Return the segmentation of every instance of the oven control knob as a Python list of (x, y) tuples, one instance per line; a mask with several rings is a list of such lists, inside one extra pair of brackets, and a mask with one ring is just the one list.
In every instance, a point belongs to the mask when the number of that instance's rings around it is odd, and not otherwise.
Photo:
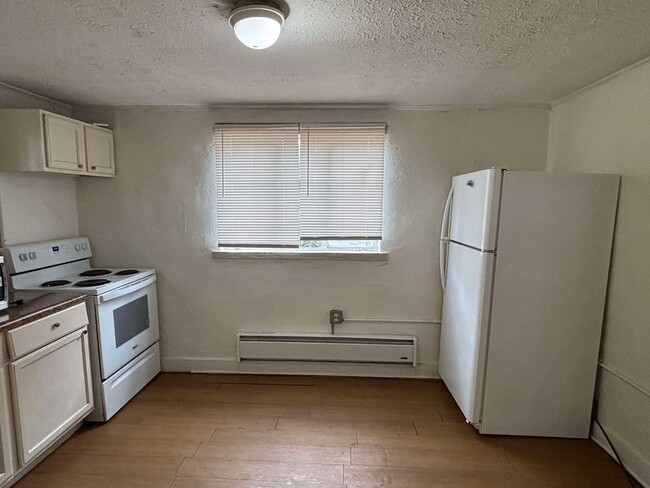
[(36, 252), (32, 252), (34, 251), (30, 252), (29, 253), (28, 255), (29, 259), (33, 259), (32, 260), (37, 258), (37, 256)]
[(28, 259), (28, 255), (26, 253), (23, 253), (19, 254), (19, 257), (20, 261), (26, 261)]
[(75, 246), (75, 250), (78, 251), (82, 250), (81, 249), (81, 245), (80, 244), (76, 244)]
[(81, 246), (83, 250), (86, 250), (88, 247), (89, 246), (85, 243), (84, 242)]

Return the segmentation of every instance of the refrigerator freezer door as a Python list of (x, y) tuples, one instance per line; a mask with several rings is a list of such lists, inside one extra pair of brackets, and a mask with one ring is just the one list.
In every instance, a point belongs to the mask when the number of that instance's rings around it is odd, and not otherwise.
[(444, 297), (439, 360), (439, 373), (465, 416), (471, 423), (480, 422), (486, 346), (489, 316), (491, 287), (495, 257), (493, 253), (481, 252), (452, 242), (449, 247), (447, 287)]
[(506, 172), (503, 179), (498, 255), (495, 270), (481, 433), (493, 434), (588, 438), (592, 406), (619, 184), (619, 177), (615, 175), (515, 172)]
[(450, 240), (470, 246), (480, 250), (496, 250), (497, 229), (501, 180), (503, 171), (502, 169), (493, 168), (454, 177), (452, 185), (453, 189), (453, 200), (451, 213)]

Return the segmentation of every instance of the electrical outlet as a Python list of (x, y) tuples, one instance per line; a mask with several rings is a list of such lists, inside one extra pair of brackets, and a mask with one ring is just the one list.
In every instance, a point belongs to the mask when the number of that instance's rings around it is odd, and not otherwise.
[(339, 324), (343, 322), (344, 321), (343, 314), (342, 310), (330, 310), (330, 324)]

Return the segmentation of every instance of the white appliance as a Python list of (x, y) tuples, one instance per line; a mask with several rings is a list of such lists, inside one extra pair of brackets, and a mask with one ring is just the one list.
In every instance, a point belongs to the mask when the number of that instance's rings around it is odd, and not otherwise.
[(6, 260), (13, 289), (83, 293), (87, 294), (86, 305), (90, 322), (89, 333), (95, 409), (88, 420), (107, 421), (139, 391), (160, 372), (159, 329), (155, 269), (95, 269), (90, 267), (91, 247), (87, 238), (81, 237), (10, 246), (1, 250)]
[(493, 168), (455, 177), (445, 211), (441, 235), (441, 278), (444, 294), (440, 347), (439, 373), (468, 421), (483, 434), (495, 434), (587, 438), (589, 433), (620, 178), (616, 175), (527, 172)]

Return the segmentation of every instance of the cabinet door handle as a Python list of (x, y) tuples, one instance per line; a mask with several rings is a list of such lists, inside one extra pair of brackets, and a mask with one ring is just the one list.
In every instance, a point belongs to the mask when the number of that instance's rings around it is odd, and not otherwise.
[(52, 327), (53, 328), (59, 328), (61, 324), (59, 323), (61, 322), (57, 322), (53, 324)]
[(78, 168), (82, 169), (83, 168), (83, 164), (78, 164)]
[(91, 166), (91, 168), (92, 170), (96, 170), (96, 166)]
[(88, 330), (84, 330), (83, 333), (83, 335), (87, 335), (88, 334)]

